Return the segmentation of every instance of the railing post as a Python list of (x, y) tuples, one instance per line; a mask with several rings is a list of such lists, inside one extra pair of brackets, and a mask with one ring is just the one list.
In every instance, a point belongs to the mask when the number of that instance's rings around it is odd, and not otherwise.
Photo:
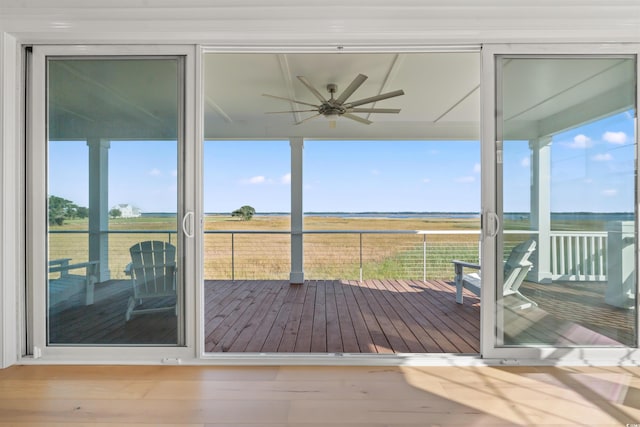
[(232, 232), (231, 235), (231, 257), (232, 277), (232, 281), (235, 281), (235, 263), (234, 254), (235, 256), (234, 247), (234, 234), (236, 234)]
[(362, 282), (363, 278), (363, 260), (362, 241), (362, 233), (359, 233), (359, 241), (360, 245), (359, 256), (360, 257), (359, 262), (360, 282)]
[(423, 282), (427, 283), (426, 282), (426, 238), (426, 234), (423, 234)]

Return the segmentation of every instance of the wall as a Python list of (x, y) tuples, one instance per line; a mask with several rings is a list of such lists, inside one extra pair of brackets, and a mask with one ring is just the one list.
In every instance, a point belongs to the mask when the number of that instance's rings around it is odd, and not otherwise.
[(478, 45), (484, 43), (599, 43), (640, 42), (640, 0), (357, 0), (326, 0), (322, 2), (302, 2), (298, 0), (109, 0), (0, 0), (0, 183), (0, 366), (15, 364), (18, 345), (17, 326), (21, 317), (18, 291), (24, 286), (24, 214), (20, 122), (19, 45), (42, 43), (152, 43), (192, 43), (219, 46), (221, 50), (258, 50), (286, 46), (292, 50), (364, 50), (395, 46), (414, 47), (453, 45)]

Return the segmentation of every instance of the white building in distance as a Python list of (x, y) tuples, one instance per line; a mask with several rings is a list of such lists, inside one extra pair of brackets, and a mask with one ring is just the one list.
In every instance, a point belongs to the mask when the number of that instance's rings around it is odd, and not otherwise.
[(139, 217), (143, 214), (142, 213), (140, 209), (132, 205), (128, 204), (119, 204), (112, 207), (112, 211), (114, 209), (118, 209), (121, 213), (121, 217), (124, 218), (132, 218)]

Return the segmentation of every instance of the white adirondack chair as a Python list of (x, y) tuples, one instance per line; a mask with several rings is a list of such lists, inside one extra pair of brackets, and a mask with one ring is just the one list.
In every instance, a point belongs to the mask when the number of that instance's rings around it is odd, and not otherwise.
[(132, 262), (125, 268), (125, 273), (130, 275), (133, 288), (133, 294), (129, 299), (125, 318), (128, 322), (132, 315), (170, 310), (176, 311), (176, 303), (174, 298), (169, 298), (173, 305), (167, 306), (144, 308), (136, 308), (145, 301), (176, 296), (176, 247), (169, 243), (160, 241), (144, 241), (131, 246), (130, 251)]
[[(527, 274), (533, 265), (529, 260), (529, 258), (536, 248), (536, 243), (533, 238), (521, 243), (514, 247), (504, 265), (503, 297), (511, 295), (515, 295), (524, 302), (517, 306), (521, 309), (538, 306), (535, 302), (522, 294), (519, 289)], [(463, 288), (468, 289), (480, 297), (481, 279), (479, 272), (465, 275), (463, 271), (464, 267), (480, 270), (481, 265), (458, 260), (453, 260), (455, 272), (456, 298), (456, 302), (462, 304), (463, 302)]]

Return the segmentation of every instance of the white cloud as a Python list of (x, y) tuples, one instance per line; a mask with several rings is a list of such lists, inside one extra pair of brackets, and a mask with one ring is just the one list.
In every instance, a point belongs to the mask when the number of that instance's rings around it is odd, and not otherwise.
[(177, 170), (172, 170), (171, 172), (171, 176), (173, 177), (177, 177)]
[(480, 173), (481, 171), (481, 167), (480, 163), (476, 163), (475, 165), (474, 163), (473, 172), (476, 173)]
[(526, 167), (526, 168), (530, 167), (530, 157), (526, 157), (522, 158), (520, 163), (522, 167)]
[(603, 134), (602, 139), (607, 142), (614, 144), (624, 144), (627, 140), (627, 136), (625, 132), (614, 132), (608, 131)]
[(268, 180), (263, 176), (255, 176), (248, 179), (242, 181), (243, 183), (250, 184), (262, 184), (266, 182)]
[(617, 195), (618, 194), (618, 190), (614, 189), (606, 189), (601, 192), (602, 195), (608, 197), (612, 197)]
[(431, 179), (427, 178), (425, 178), (421, 181), (424, 183), (430, 183), (431, 181)]
[(159, 169), (155, 168), (149, 171), (149, 173), (150, 176), (158, 176), (162, 175), (162, 173)]
[(602, 154), (597, 154), (592, 157), (592, 160), (595, 161), (600, 162), (604, 162), (613, 160), (613, 156), (609, 153), (600, 153)]
[(381, 172), (379, 170), (375, 169), (373, 169), (372, 171), (371, 169), (371, 174), (375, 176), (380, 175)]
[(473, 176), (465, 176), (457, 178), (454, 180), (459, 183), (470, 183), (475, 181), (477, 179)]
[(581, 134), (574, 136), (574, 140), (567, 145), (571, 148), (582, 149), (590, 147), (592, 143), (591, 139), (585, 135)]
[(283, 175), (280, 180), (282, 184), (289, 184), (291, 181), (291, 173), (286, 173), (288, 174)]

